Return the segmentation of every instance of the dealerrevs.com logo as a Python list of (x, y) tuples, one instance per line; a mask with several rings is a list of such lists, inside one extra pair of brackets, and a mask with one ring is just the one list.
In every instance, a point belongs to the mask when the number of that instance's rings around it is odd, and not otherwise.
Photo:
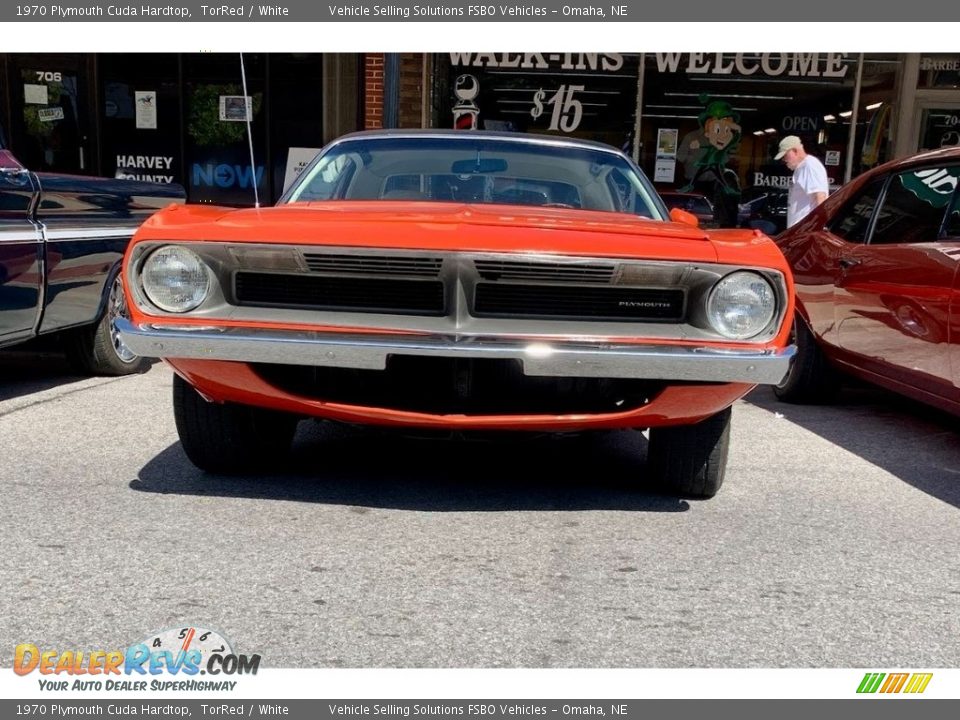
[(888, 694), (904, 693), (909, 694), (919, 694), (924, 692), (933, 676), (933, 673), (875, 673), (867, 672), (861, 681), (856, 692), (860, 694), (871, 694), (875, 693)]
[[(38, 679), (40, 689), (52, 691), (81, 690), (167, 690), (232, 691), (238, 682), (223, 676), (257, 675), (261, 659), (260, 654), (246, 655), (235, 653), (230, 642), (217, 631), (196, 627), (179, 627), (155, 633), (123, 650), (66, 650), (42, 649), (35, 644), (21, 643), (15, 647), (13, 672), (23, 677), (37, 671), (43, 677)], [(67, 679), (63, 676), (82, 676)], [(201, 680), (195, 676), (208, 676)]]

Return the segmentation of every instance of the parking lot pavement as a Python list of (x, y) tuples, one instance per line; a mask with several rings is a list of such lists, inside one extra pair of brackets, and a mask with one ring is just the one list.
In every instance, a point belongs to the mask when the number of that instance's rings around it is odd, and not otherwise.
[(76, 378), (54, 358), (42, 357), (17, 365), (0, 357), (0, 480), (3, 488), (0, 623), (0, 663), (10, 664), (15, 644), (26, 641), (52, 648), (120, 648), (158, 630), (189, 623), (221, 630), (241, 652), (259, 652), (271, 667), (960, 667), (960, 568), (955, 561), (960, 539), (960, 449), (953, 419), (872, 390), (849, 390), (834, 408), (779, 405), (767, 389), (757, 390), (736, 406), (727, 483), (712, 501), (689, 501), (656, 493), (643, 482), (644, 437), (633, 431), (562, 437), (465, 441), (423, 439), (312, 422), (302, 422), (290, 462), (273, 476), (240, 478), (206, 476), (191, 466), (180, 449), (170, 409), (171, 372), (163, 364), (129, 378)]

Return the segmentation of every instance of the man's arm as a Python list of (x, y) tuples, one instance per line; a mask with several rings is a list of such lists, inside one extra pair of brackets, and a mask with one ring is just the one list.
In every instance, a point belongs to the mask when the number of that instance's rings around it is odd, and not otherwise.
[(817, 206), (821, 204), (826, 200), (827, 196), (827, 192), (815, 192), (810, 194), (814, 197), (814, 205)]

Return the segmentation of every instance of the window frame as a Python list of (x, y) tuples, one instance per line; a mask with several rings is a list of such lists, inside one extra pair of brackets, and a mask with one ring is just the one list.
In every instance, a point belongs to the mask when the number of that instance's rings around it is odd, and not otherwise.
[[(887, 174), (883, 176), (867, 180), (850, 199), (846, 201), (835, 215), (833, 220), (826, 226), (830, 233), (851, 245), (866, 246), (870, 244), (878, 211), (886, 197), (886, 193), (892, 174)], [(866, 193), (867, 189), (873, 187), (876, 182), (880, 188), (870, 215), (865, 227), (862, 240), (851, 240), (837, 233), (835, 228), (841, 215), (856, 205)]]
[(960, 172), (960, 163), (931, 163), (912, 167), (889, 173), (886, 177), (868, 226), (862, 245), (876, 247), (891, 246), (914, 245), (933, 242), (946, 242), (955, 241), (960, 242), (960, 235), (954, 236), (946, 236), (947, 221), (951, 208), (956, 207), (960, 210), (960, 181), (954, 189), (953, 196), (944, 207), (936, 239), (914, 242), (874, 242), (874, 237), (879, 214), (887, 200), (890, 188), (895, 178), (910, 173), (915, 173), (920, 170), (934, 168), (955, 168)]

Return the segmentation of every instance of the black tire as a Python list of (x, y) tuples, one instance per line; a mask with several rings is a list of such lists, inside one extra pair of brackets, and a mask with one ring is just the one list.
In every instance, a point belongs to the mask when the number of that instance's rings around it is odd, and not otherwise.
[(651, 428), (648, 449), (648, 470), (656, 481), (675, 493), (685, 497), (700, 498), (712, 498), (721, 487), (725, 475), (729, 445), (731, 408), (727, 408), (715, 415), (694, 425), (658, 428)]
[(813, 334), (802, 319), (798, 317), (794, 322), (794, 340), (797, 346), (797, 352), (784, 379), (774, 387), (774, 393), (781, 401), (797, 404), (825, 404), (834, 400), (841, 385), (841, 374), (835, 369), (819, 347)]
[(117, 317), (127, 317), (127, 309), (120, 276), (118, 275), (112, 280), (105, 310), (99, 321), (94, 325), (69, 332), (67, 339), (67, 356), (71, 364), (77, 371), (87, 374), (110, 376), (121, 376), (142, 372), (150, 365), (148, 360), (134, 354), (122, 342), (113, 327), (113, 320)]
[(210, 473), (244, 474), (283, 464), (288, 457), (291, 443), (298, 421), (298, 417), (285, 413), (237, 404), (207, 402), (181, 376), (175, 375), (173, 385), (173, 402), (175, 422), (184, 451), (195, 466)]

